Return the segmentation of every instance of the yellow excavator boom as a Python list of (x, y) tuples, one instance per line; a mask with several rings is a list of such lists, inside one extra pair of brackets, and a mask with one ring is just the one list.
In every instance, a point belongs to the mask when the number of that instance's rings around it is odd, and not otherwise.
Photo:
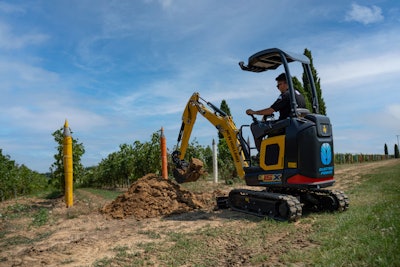
[[(198, 113), (199, 113), (218, 129), (225, 139), (232, 156), (234, 163), (236, 169), (239, 177), (243, 178), (245, 174), (244, 169), (249, 164), (244, 159), (243, 149), (239, 141), (238, 135), (239, 131), (233, 121), (231, 116), (229, 116), (211, 103), (206, 101), (200, 97), (199, 93), (195, 92), (189, 100), (184, 110), (182, 118), (182, 124), (178, 138), (177, 150), (173, 154), (173, 159), (177, 166), (177, 168), (182, 168), (179, 163), (176, 157), (179, 157), (180, 163), (184, 162), (184, 160), (189, 141)], [(185, 182), (184, 177), (181, 177), (182, 182)]]

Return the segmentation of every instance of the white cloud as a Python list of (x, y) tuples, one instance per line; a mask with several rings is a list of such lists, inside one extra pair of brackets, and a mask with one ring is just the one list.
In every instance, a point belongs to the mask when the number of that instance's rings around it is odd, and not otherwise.
[(400, 104), (394, 104), (392, 105), (391, 105), (386, 108), (386, 112), (390, 115), (394, 117), (399, 123), (400, 121)]
[(159, 2), (162, 6), (163, 8), (167, 8), (171, 6), (172, 4), (172, 0), (159, 0)]
[(30, 45), (37, 45), (43, 43), (47, 40), (48, 40), (49, 36), (46, 35), (41, 33), (35, 33), (33, 32), (21, 34), (13, 34), (12, 31), (9, 26), (3, 23), (0, 23), (0, 49), (20, 49), (26, 47)]
[(358, 4), (353, 3), (352, 6), (351, 10), (346, 14), (346, 20), (349, 21), (354, 21), (362, 23), (366, 25), (369, 24), (382, 21), (384, 19), (381, 8), (378, 7), (374, 5), (370, 7), (358, 5)]
[(107, 121), (99, 115), (83, 109), (71, 107), (58, 103), (48, 105), (42, 102), (41, 107), (33, 108), (28, 108), (24, 106), (15, 106), (2, 113), (6, 116), (14, 123), (20, 127), (23, 127), (25, 130), (37, 132), (51, 132), (63, 125), (65, 119), (68, 119), (74, 126), (74, 128), (78, 128), (82, 131), (90, 131), (90, 129), (106, 125)]
[(377, 80), (377, 77), (381, 76), (385, 74), (390, 74), (394, 75), (400, 72), (400, 62), (396, 59), (400, 58), (400, 51), (395, 55), (392, 50), (391, 52), (380, 55), (373, 55), (369, 58), (362, 58), (350, 59), (347, 61), (340, 62), (329, 65), (323, 66), (319, 70), (326, 78), (323, 80), (324, 84), (335, 83), (341, 83), (348, 82), (352, 80), (363, 80), (368, 79)]
[[(372, 118), (376, 123), (380, 129), (386, 129), (386, 133), (389, 133), (400, 134), (400, 104), (389, 104), (383, 109), (384, 110), (379, 112)], [(392, 101), (395, 102), (395, 100)]]

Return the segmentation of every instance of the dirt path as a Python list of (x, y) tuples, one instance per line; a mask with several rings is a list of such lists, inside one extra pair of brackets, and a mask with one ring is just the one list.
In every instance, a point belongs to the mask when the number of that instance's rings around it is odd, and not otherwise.
[[(119, 249), (128, 248), (132, 251), (136, 251), (137, 257), (143, 257), (143, 243), (153, 242), (156, 236), (158, 242), (164, 242), (167, 233), (193, 233), (205, 228), (216, 228), (222, 226), (234, 229), (243, 229), (257, 225), (257, 220), (249, 219), (246, 215), (228, 210), (214, 211), (211, 202), (204, 201), (200, 194), (196, 196), (192, 195), (186, 196), (186, 202), (190, 202), (187, 198), (195, 198), (199, 203), (192, 202), (193, 206), (188, 208), (176, 207), (183, 212), (167, 217), (157, 216), (140, 220), (131, 216), (123, 216), (124, 219), (113, 219), (100, 211), (103, 207), (110, 206), (110, 202), (83, 190), (78, 190), (74, 206), (66, 209), (62, 199), (48, 200), (33, 198), (22, 198), (0, 203), (0, 266), (119, 266), (119, 264), (107, 265), (101, 260), (115, 257)], [(296, 223), (296, 236), (290, 235), (287, 231), (274, 233), (266, 237), (266, 242), (261, 249), (269, 250), (272, 256), (267, 262), (273, 266), (280, 266), (279, 256), (294, 246), (300, 248), (316, 246), (306, 238), (310, 231), (310, 224), (304, 223)], [(337, 182), (334, 187), (346, 190), (361, 182), (360, 178), (363, 174), (372, 172), (381, 167), (400, 163), (397, 159), (377, 162), (343, 166), (338, 167), (335, 174)], [(236, 247), (237, 238), (233, 235), (215, 239), (221, 253), (221, 266), (240, 266), (247, 262), (254, 251), (243, 251)], [(46, 224), (39, 226), (33, 225), (31, 216), (19, 216), (23, 212), (36, 215), (41, 209), (49, 210), (49, 217)], [(157, 260), (146, 254), (147, 259), (157, 265)], [(273, 246), (278, 240), (282, 244), (280, 247)], [(209, 191), (205, 197), (214, 197)], [(143, 196), (145, 202), (147, 196)]]
[(368, 163), (351, 164), (345, 165), (340, 165), (336, 167), (335, 174), (335, 178), (336, 182), (332, 188), (339, 188), (343, 190), (347, 190), (347, 189), (355, 186), (361, 183), (360, 179), (362, 175), (373, 172), (377, 169), (386, 166), (391, 166), (399, 163), (399, 159), (394, 159), (392, 160), (387, 160)]

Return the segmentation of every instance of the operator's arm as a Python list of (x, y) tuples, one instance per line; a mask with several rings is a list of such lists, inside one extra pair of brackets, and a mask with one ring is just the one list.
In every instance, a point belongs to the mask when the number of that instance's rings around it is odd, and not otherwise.
[(246, 114), (249, 115), (253, 114), (256, 115), (266, 115), (268, 116), (274, 114), (272, 113), (279, 111), (280, 113), (282, 109), (286, 109), (285, 108), (290, 106), (289, 94), (287, 90), (285, 93), (281, 94), (278, 98), (271, 106), (271, 107), (260, 110), (255, 111), (251, 109), (246, 110)]
[(247, 115), (252, 115), (250, 114), (257, 115), (270, 115), (274, 113), (275, 111), (274, 109), (270, 107), (271, 108), (266, 108), (261, 110), (255, 111), (251, 109), (247, 109), (246, 112)]

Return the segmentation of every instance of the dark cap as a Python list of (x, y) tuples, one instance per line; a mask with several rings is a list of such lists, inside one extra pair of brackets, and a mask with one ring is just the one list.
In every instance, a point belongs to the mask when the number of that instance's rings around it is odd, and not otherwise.
[(282, 81), (287, 82), (286, 75), (285, 73), (281, 73), (277, 78), (276, 76), (276, 81)]

